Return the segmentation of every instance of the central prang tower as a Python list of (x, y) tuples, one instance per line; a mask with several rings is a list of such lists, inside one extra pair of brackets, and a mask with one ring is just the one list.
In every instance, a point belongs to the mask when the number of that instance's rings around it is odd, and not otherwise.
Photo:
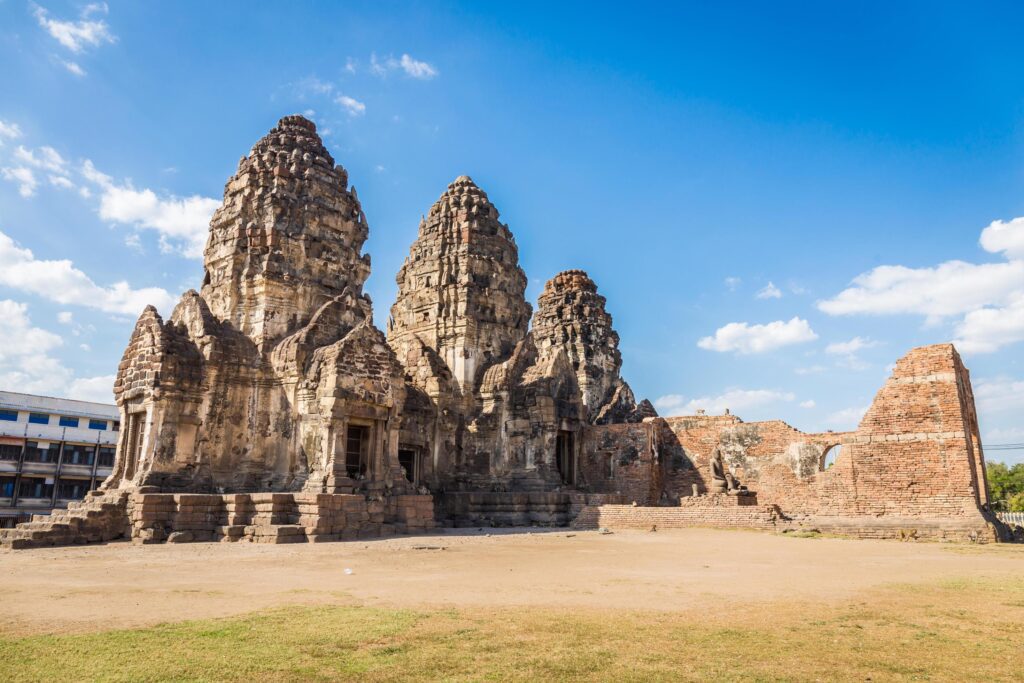
[(500, 222), (498, 211), (484, 192), (467, 176), (460, 176), (451, 183), (420, 224), (418, 236), (396, 278), (399, 288), (398, 297), (391, 310), (388, 338), (400, 361), (408, 367), (416, 365), (424, 347), (432, 351), (450, 374), (455, 387), (463, 397), (472, 394), (475, 383), (486, 367), (510, 355), (516, 344), (526, 336), (532, 309), (525, 299), (526, 277), (518, 262), (518, 250), (508, 226)]

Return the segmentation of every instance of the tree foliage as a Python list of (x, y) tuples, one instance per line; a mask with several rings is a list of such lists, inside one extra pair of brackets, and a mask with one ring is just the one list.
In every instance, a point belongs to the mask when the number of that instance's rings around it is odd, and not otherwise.
[(1006, 464), (999, 462), (988, 462), (987, 467), (987, 473), (992, 509), (999, 511), (1024, 512), (1024, 463), (1018, 463), (1009, 468)]

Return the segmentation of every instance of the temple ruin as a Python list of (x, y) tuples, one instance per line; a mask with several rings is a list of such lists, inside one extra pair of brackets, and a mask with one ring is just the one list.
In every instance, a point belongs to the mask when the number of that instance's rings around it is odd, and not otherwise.
[(524, 299), (527, 281), (512, 232), (488, 197), (467, 175), (454, 179), (423, 219), (397, 278), (399, 291), (384, 333), (374, 324), (370, 299), (363, 293), (371, 259), (361, 251), (370, 227), (347, 173), (325, 149), (312, 121), (288, 115), (242, 158), (211, 221), (201, 289), (187, 291), (166, 319), (151, 306), (141, 313), (119, 367), (114, 390), (122, 425), (113, 475), (84, 501), (1, 534), (0, 541), (13, 548), (130, 538), (135, 542), (233, 541), (280, 542), (341, 540), (426, 531), (438, 525), (550, 525), (656, 527), (699, 525), (773, 529), (815, 529), (849, 536), (994, 541), (1006, 535), (988, 508), (984, 461), (968, 370), (951, 344), (915, 348), (899, 361), (856, 432), (805, 434), (780, 421), (746, 423), (734, 415), (659, 417), (649, 401), (638, 401), (622, 375), (618, 336), (597, 285), (580, 269), (558, 273), (547, 282), (535, 309)]

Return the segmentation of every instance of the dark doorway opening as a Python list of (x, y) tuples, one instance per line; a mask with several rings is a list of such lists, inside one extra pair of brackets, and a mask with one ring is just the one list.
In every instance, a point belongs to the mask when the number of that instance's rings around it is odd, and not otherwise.
[(398, 452), (398, 457), (399, 463), (404, 470), (406, 477), (410, 483), (418, 484), (419, 478), (419, 463), (418, 452), (413, 449), (406, 449), (400, 448)]
[(556, 439), (556, 464), (563, 483), (567, 485), (575, 485), (576, 479), (576, 461), (574, 445), (574, 434), (569, 431), (560, 430), (557, 434)]
[(354, 425), (348, 427), (347, 433), (345, 458), (346, 472), (349, 477), (354, 479), (365, 478), (367, 469), (369, 438), (369, 428), (365, 426)]

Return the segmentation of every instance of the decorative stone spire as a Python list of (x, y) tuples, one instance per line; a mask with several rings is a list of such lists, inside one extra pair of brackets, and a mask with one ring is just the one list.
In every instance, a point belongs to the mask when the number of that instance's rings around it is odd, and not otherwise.
[(533, 335), (539, 351), (564, 348), (576, 374), (583, 400), (593, 416), (610, 398), (620, 380), (621, 354), (618, 347), (619, 337), (612, 327), (612, 317), (605, 311), (606, 298), (597, 293), (597, 286), (584, 270), (568, 270), (560, 273), (547, 282), (538, 302), (538, 307), (533, 320)]
[(287, 116), (254, 146), (248, 156), (241, 159), (237, 172), (226, 184), (223, 203), (211, 220), (210, 234), (204, 254), (205, 277), (201, 293), (215, 316), (230, 323), (254, 340), (261, 349), (306, 324), (314, 311), (347, 289), (358, 297), (370, 270), (369, 256), (360, 254), (369, 230), (354, 189), (348, 189), (348, 174), (341, 166), (337, 166), (316, 132), (315, 124), (301, 116)]
[(396, 278), (400, 291), (392, 310), (387, 339), (401, 362), (409, 369), (419, 363), (425, 348), (446, 364), (455, 382), (464, 395), (472, 393), (476, 381), (484, 368), (509, 356), (517, 343), (525, 337), (532, 309), (525, 299), (526, 276), (518, 264), (518, 251), (509, 227), (499, 221), (499, 213), (483, 191), (467, 176), (460, 176), (451, 183), (420, 224), (418, 236)]

